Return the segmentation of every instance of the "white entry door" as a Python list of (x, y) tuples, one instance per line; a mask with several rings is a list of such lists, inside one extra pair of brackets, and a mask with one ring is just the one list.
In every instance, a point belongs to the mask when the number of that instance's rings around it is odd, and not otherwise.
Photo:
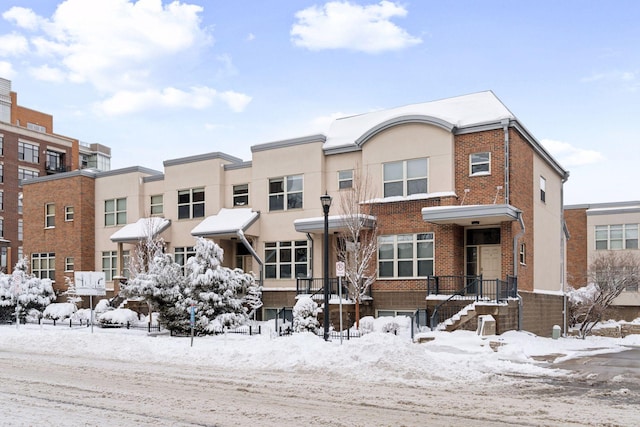
[(488, 246), (480, 246), (480, 273), (482, 276), (483, 280), (489, 280), (500, 279), (502, 275), (501, 268), (501, 247), (498, 245), (490, 245)]

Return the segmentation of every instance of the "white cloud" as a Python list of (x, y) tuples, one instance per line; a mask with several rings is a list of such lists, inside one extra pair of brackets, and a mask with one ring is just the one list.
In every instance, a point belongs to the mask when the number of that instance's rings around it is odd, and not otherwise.
[(16, 74), (11, 63), (4, 61), (0, 61), (0, 76), (7, 79), (12, 79), (15, 75)]
[(255, 39), (255, 35), (253, 33), (249, 33), (246, 38), (246, 41), (250, 42), (254, 40)]
[(16, 6), (15, 5), (1, 15), (6, 20), (12, 22), (19, 27), (29, 30), (36, 30), (39, 26), (43, 24), (43, 19), (30, 9)]
[(132, 113), (157, 108), (187, 108), (199, 110), (210, 107), (217, 100), (224, 102), (232, 110), (237, 112), (242, 111), (251, 100), (249, 96), (231, 91), (220, 93), (214, 89), (206, 87), (194, 87), (189, 91), (185, 91), (171, 87), (160, 90), (149, 89), (142, 91), (119, 91), (108, 99), (94, 106), (97, 112), (112, 116)]
[(59, 83), (65, 81), (65, 76), (63, 71), (58, 68), (51, 67), (47, 65), (43, 65), (43, 66), (31, 68), (29, 72), (32, 76), (39, 80)]
[(12, 33), (10, 34), (0, 35), (0, 56), (14, 56), (26, 53), (29, 51), (29, 47), (27, 38), (18, 34)]
[(605, 159), (603, 155), (600, 152), (592, 150), (587, 150), (572, 146), (571, 144), (565, 142), (548, 139), (544, 139), (540, 142), (554, 158), (559, 161), (563, 167), (568, 167), (581, 166), (600, 162)]
[(399, 27), (389, 20), (394, 17), (403, 17), (407, 15), (407, 10), (402, 6), (390, 1), (383, 0), (378, 4), (363, 6), (344, 1), (334, 1), (326, 3), (323, 7), (313, 6), (295, 13), (296, 21), (291, 30), (292, 41), (295, 45), (313, 50), (332, 49), (347, 49), (373, 53), (401, 49), (421, 43), (421, 39), (410, 35), (407, 31)]

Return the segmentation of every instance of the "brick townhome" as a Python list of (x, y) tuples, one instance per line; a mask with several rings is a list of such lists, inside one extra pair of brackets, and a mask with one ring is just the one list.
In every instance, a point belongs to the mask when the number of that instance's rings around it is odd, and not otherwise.
[[(298, 296), (322, 282), (324, 222), (320, 196), (326, 193), (336, 200), (359, 179), (371, 180), (376, 196), (368, 201), (374, 217), (367, 227), (377, 227), (379, 242), (377, 277), (361, 313), (376, 316), (413, 313), (427, 308), (430, 316), (443, 297), (459, 291), (495, 302), (488, 312), (497, 316), (499, 332), (518, 327), (547, 336), (553, 324), (562, 324), (562, 289), (564, 281), (564, 246), (562, 188), (568, 174), (491, 91), (348, 117), (334, 121), (326, 135), (314, 135), (252, 146), (251, 162), (217, 152), (164, 161), (164, 172), (135, 167), (106, 172), (79, 171), (34, 179), (25, 186), (25, 209), (32, 221), (25, 225), (25, 251), (34, 259), (42, 253), (56, 254), (53, 271), (58, 289), (73, 269), (90, 269), (106, 272), (109, 292), (117, 293), (119, 276), (126, 276), (126, 264), (140, 235), (138, 219), (157, 216), (167, 219), (159, 233), (180, 264), (193, 253), (194, 235), (213, 239), (225, 250), (225, 265), (253, 271), (264, 283), (262, 318), (270, 318), (283, 309), (290, 310)], [(330, 277), (335, 277), (335, 247), (341, 231), (340, 216), (335, 202), (330, 211), (329, 241)], [(50, 204), (56, 205), (56, 213), (72, 205), (76, 214), (71, 222), (56, 217), (55, 227), (43, 227), (44, 209)], [(335, 306), (330, 311), (335, 325)]]

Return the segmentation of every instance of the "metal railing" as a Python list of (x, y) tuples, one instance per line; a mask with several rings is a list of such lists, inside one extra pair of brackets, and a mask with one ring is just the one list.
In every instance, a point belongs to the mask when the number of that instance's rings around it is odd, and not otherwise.
[[(313, 298), (320, 295), (323, 295), (324, 289), (324, 278), (297, 278), (296, 283), (296, 292), (298, 295), (303, 294), (309, 294)], [(329, 278), (329, 295), (338, 295), (339, 291), (338, 287), (339, 283), (338, 278)], [(349, 291), (349, 287), (344, 279), (342, 282), (342, 296), (345, 300), (350, 298)]]

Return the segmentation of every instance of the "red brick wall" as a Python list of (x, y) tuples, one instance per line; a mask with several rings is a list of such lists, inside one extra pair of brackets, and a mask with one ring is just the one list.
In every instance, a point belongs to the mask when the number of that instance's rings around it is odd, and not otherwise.
[[(47, 252), (55, 252), (55, 288), (59, 290), (65, 290), (64, 271), (66, 257), (74, 257), (74, 270), (79, 271), (90, 271), (95, 270), (95, 193), (94, 178), (78, 174), (74, 176), (24, 185), (24, 254), (30, 257), (32, 253)], [(55, 203), (55, 228), (44, 228), (44, 210), (47, 203)], [(65, 221), (65, 206), (74, 206), (74, 221)], [(73, 272), (65, 273), (68, 277), (73, 278)]]
[(587, 221), (586, 208), (577, 208), (575, 209), (565, 209), (564, 214), (565, 220), (570, 236), (567, 242), (567, 281), (569, 285), (575, 288), (586, 285), (588, 264), (587, 247)]

